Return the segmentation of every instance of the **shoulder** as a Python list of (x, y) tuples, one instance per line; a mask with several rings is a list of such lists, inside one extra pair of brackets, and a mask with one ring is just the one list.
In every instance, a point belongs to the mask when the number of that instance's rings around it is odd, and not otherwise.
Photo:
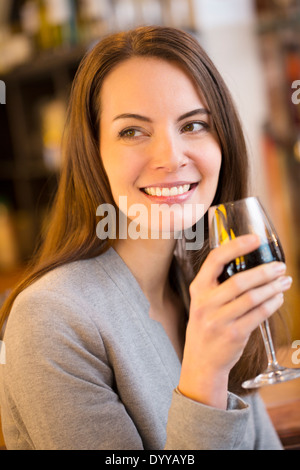
[(116, 332), (121, 330), (128, 331), (128, 325), (132, 325), (134, 320), (139, 323), (140, 309), (148, 310), (148, 304), (137, 283), (130, 271), (114, 249), (110, 249), (98, 257), (69, 263), (54, 269), (44, 275), (21, 292), (15, 300), (7, 324), (5, 334), (5, 341), (14, 347), (26, 338), (37, 348), (44, 348), (47, 341), (52, 348), (54, 343), (60, 345), (71, 339), (74, 344), (79, 341), (83, 344), (97, 344), (102, 341), (109, 345)]
[(110, 291), (114, 289), (115, 284), (114, 280), (108, 273), (105, 267), (112, 255), (107, 252), (98, 257), (84, 260), (80, 260), (65, 264), (49, 271), (26, 288), (18, 295), (14, 303), (13, 310), (21, 305), (24, 306), (38, 301), (41, 305), (57, 303), (62, 304), (83, 305), (87, 302), (92, 305), (95, 296), (98, 303), (100, 298), (105, 299)]
[(105, 310), (105, 300), (107, 293), (105, 270), (101, 269), (101, 264), (94, 259), (73, 262), (51, 270), (22, 291), (16, 298), (9, 316), (4, 335), (9, 366), (9, 370), (13, 371), (13, 364), (20, 371), (24, 365), (35, 367), (38, 359), (46, 361), (50, 357), (58, 361), (63, 357), (70, 357), (82, 351), (91, 350), (94, 356), (100, 357), (105, 356), (100, 330), (95, 324), (95, 318), (99, 317), (101, 323), (101, 312)]
[(86, 325), (93, 316), (93, 310), (97, 309), (99, 315), (99, 306), (105, 306), (111, 294), (116, 289), (114, 281), (105, 270), (105, 265), (110, 255), (105, 253), (99, 257), (72, 262), (53, 269), (24, 289), (15, 299), (9, 318), (7, 328), (13, 324), (16, 330), (23, 325), (42, 325), (46, 329), (55, 325), (60, 327), (65, 326), (69, 323), (82, 323)]

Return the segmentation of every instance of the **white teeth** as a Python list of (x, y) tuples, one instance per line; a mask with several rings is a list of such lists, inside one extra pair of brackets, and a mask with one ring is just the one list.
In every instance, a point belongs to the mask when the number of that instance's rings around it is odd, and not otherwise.
[(174, 196), (182, 194), (188, 192), (191, 186), (190, 184), (187, 184), (176, 187), (166, 188), (153, 187), (145, 188), (144, 187), (144, 191), (149, 195), (156, 196)]

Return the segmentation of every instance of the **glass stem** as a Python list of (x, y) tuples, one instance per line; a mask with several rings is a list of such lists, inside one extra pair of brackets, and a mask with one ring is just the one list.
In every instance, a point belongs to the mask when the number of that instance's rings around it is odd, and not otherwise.
[(278, 364), (272, 339), (270, 328), (268, 320), (267, 320), (261, 324), (260, 327), (261, 332), (264, 342), (268, 360), (268, 368), (275, 369), (278, 365)]

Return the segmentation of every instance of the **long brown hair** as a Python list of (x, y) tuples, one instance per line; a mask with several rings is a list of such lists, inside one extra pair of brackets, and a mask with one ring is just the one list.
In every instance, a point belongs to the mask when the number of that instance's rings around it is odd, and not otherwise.
[[(188, 33), (167, 27), (149, 26), (126, 32), (116, 33), (101, 40), (82, 60), (73, 83), (69, 104), (63, 149), (64, 153), (59, 185), (50, 216), (47, 232), (39, 250), (29, 268), (29, 272), (23, 281), (15, 288), (2, 307), (1, 314), (0, 331), (12, 307), (14, 301), (19, 293), (50, 270), (72, 261), (91, 258), (99, 255), (113, 245), (114, 241), (109, 239), (101, 241), (96, 235), (96, 208), (103, 203), (109, 203), (115, 205), (108, 180), (99, 153), (101, 107), (100, 94), (103, 81), (111, 70), (123, 61), (132, 57), (144, 56), (157, 57), (181, 65), (198, 87), (210, 110), (222, 151), (222, 162), (218, 186), (214, 200), (214, 204), (242, 198), (248, 195), (248, 165), (247, 152), (241, 125), (229, 92), (222, 78), (212, 62), (194, 37)], [(243, 379), (257, 373), (258, 365), (253, 362), (254, 357), (260, 362), (259, 346), (252, 336), (243, 356), (231, 373), (231, 390), (242, 392), (239, 385)], [(208, 253), (207, 240), (202, 250), (192, 254), (190, 261), (195, 275)]]

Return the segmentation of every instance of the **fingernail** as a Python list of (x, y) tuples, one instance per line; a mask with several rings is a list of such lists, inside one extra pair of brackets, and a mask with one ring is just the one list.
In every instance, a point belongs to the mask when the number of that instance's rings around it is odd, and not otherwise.
[(279, 278), (279, 283), (280, 281), (281, 288), (286, 289), (287, 289), (291, 286), (292, 282), (292, 277), (288, 276), (284, 276), (286, 277)]
[(285, 273), (286, 269), (286, 264), (281, 262), (275, 262), (274, 269), (276, 273), (281, 274)]
[(277, 295), (279, 301), (280, 300), (282, 303), (284, 300), (284, 295), (282, 292)]
[(257, 243), (261, 240), (260, 239), (259, 235), (255, 234), (250, 234), (246, 236), (245, 240), (245, 244), (250, 244), (248, 243), (252, 244)]

